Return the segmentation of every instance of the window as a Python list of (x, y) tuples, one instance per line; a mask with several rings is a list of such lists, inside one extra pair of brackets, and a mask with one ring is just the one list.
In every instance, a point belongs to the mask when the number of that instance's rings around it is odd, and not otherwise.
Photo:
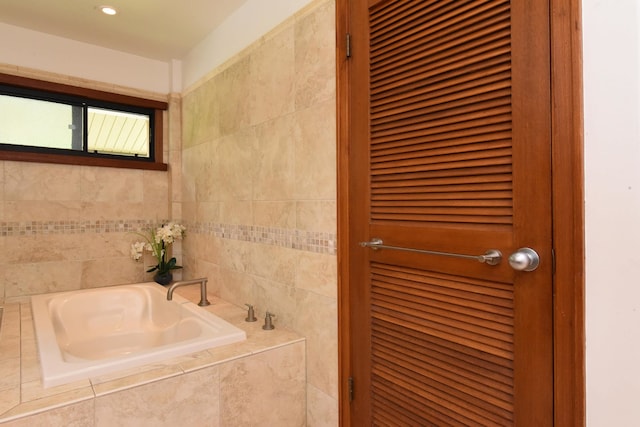
[(31, 161), (166, 170), (167, 166), (162, 163), (162, 114), (168, 103), (100, 91), (0, 74), (0, 159), (8, 160)]

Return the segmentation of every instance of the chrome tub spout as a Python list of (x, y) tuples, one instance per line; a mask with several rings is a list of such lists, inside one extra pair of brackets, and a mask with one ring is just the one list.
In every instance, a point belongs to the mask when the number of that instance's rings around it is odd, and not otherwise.
[(207, 278), (200, 278), (191, 280), (179, 281), (172, 284), (169, 288), (167, 294), (167, 300), (171, 301), (173, 294), (174, 290), (179, 287), (184, 286), (200, 283), (201, 298), (198, 304), (200, 306), (207, 306), (211, 304), (207, 299)]

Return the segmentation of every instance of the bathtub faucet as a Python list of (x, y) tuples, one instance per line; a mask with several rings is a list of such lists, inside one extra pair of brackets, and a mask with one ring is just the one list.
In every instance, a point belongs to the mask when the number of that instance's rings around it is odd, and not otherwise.
[(171, 301), (173, 294), (174, 290), (179, 287), (184, 286), (200, 283), (201, 297), (200, 302), (197, 304), (200, 306), (207, 306), (211, 304), (207, 299), (207, 278), (201, 278), (197, 279), (183, 281), (179, 281), (172, 284), (169, 288), (167, 294), (167, 300)]

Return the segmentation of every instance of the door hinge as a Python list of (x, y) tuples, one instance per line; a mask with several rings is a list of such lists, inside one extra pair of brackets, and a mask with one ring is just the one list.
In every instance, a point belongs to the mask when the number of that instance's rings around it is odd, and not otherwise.
[(354, 381), (353, 377), (349, 377), (348, 380), (348, 392), (349, 402), (352, 402), (354, 399)]
[(346, 36), (346, 57), (349, 58), (351, 57), (351, 37), (349, 33), (347, 33)]

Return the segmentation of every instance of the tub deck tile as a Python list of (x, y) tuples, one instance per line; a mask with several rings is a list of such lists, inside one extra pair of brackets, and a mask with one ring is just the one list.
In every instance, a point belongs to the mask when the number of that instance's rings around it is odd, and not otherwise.
[(21, 403), (10, 410), (4, 413), (0, 417), (0, 422), (5, 422), (14, 419), (35, 414), (52, 409), (61, 407), (86, 400), (92, 399), (95, 397), (91, 387), (84, 387), (64, 392), (59, 394), (51, 395), (39, 399), (27, 401), (23, 398)]
[(173, 360), (180, 366), (184, 373), (212, 366), (221, 362), (219, 359), (212, 356), (207, 350), (204, 350), (199, 352), (179, 357)]
[[(20, 387), (14, 387), (9, 389), (4, 390), (0, 390), (0, 414), (3, 414), (14, 408), (20, 404)], [(1, 415), (0, 419), (2, 419)]]
[(60, 395), (77, 390), (86, 389), (91, 390), (91, 384), (88, 379), (84, 379), (61, 385), (47, 388), (44, 388), (39, 377), (36, 381), (22, 382), (22, 387), (21, 398), (22, 402), (27, 402), (44, 399), (45, 398), (54, 398)]
[[(98, 397), (102, 399), (109, 395), (160, 381), (191, 374), (195, 371), (207, 372), (213, 368), (217, 378), (218, 366), (224, 363), (290, 344), (305, 341), (302, 337), (277, 325), (275, 330), (265, 331), (261, 328), (263, 323), (260, 319), (252, 323), (245, 322), (246, 311), (241, 308), (210, 295), (211, 306), (204, 308), (245, 331), (247, 335), (246, 341), (206, 350), (148, 365), (45, 389), (42, 387), (39, 360), (30, 304), (23, 302), (4, 305), (4, 317), (0, 335), (0, 373), (4, 378), (0, 382), (0, 425), (13, 420), (10, 424), (31, 419), (25, 418), (48, 410), (61, 408)], [(195, 304), (199, 299), (199, 287), (179, 288), (176, 292)], [(12, 372), (3, 375), (3, 365)], [(201, 373), (197, 373), (195, 378), (200, 378)]]
[(7, 359), (20, 358), (20, 319), (20, 306), (17, 304), (8, 304), (3, 306), (2, 328), (0, 326), (0, 360)]
[(20, 358), (13, 358), (9, 359), (0, 359), (0, 391), (14, 388), (20, 385)]
[(177, 376), (184, 373), (182, 369), (176, 365), (159, 365), (146, 365), (143, 370), (136, 368), (112, 374), (96, 377), (90, 379), (94, 392), (97, 397), (124, 390), (137, 386)]

